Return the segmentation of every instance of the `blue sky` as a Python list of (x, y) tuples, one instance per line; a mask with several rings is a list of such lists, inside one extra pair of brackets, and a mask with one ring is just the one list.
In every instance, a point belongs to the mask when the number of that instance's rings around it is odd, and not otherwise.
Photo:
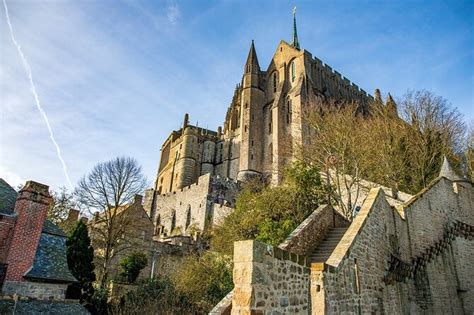
[[(42, 106), (48, 115), (73, 183), (92, 168), (95, 163), (121, 155), (133, 156), (138, 160), (150, 182), (154, 180), (162, 143), (173, 129), (178, 129), (185, 112), (189, 112), (191, 122), (214, 129), (222, 123), (236, 83), (240, 81), (250, 42), (254, 38), (261, 67), (266, 68), (280, 40), (291, 40), (292, 6), (297, 5), (298, 30), (301, 46), (370, 93), (376, 88), (400, 97), (409, 89), (427, 89), (446, 98), (464, 114), (468, 122), (474, 120), (474, 1), (204, 1), (6, 1), (16, 37), (31, 67)], [(4, 10), (1, 5), (0, 26), (0, 175), (14, 186), (29, 179), (47, 184), (56, 189), (67, 182), (44, 122), (36, 107), (22, 63), (9, 35)]]

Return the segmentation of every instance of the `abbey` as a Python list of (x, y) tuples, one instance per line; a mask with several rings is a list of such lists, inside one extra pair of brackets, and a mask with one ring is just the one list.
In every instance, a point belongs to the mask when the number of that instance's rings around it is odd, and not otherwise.
[[(236, 190), (235, 180), (244, 181), (257, 177), (277, 186), (281, 181), (283, 169), (291, 160), (296, 145), (310, 142), (310, 135), (305, 125), (304, 113), (315, 109), (316, 100), (342, 100), (357, 101), (364, 109), (373, 98), (364, 91), (307, 51), (300, 48), (294, 16), (293, 37), (291, 44), (281, 40), (266, 70), (261, 70), (253, 40), (243, 70), (242, 80), (236, 87), (222, 127), (215, 131), (197, 127), (189, 124), (189, 115), (185, 114), (182, 129), (172, 132), (161, 148), (161, 155), (155, 187), (147, 192), (146, 202), (149, 213), (168, 235), (178, 226), (182, 232), (195, 221), (202, 230), (205, 226), (205, 222), (214, 222), (216, 217), (222, 216), (229, 210), (221, 206), (232, 207)], [(218, 187), (210, 184), (215, 176), (228, 179)], [(208, 187), (201, 189), (194, 188), (193, 184)], [(221, 196), (220, 198), (208, 198), (210, 194)], [(180, 194), (178, 199), (171, 195)], [(200, 176), (210, 175), (200, 180)]]

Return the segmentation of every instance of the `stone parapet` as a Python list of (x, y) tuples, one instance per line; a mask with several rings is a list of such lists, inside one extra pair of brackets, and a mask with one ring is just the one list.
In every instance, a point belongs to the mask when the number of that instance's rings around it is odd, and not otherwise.
[(268, 312), (273, 312), (297, 314), (305, 314), (309, 312), (310, 261), (308, 257), (290, 252), (252, 240), (238, 242), (234, 243), (234, 290), (232, 304), (232, 314), (254, 314)]

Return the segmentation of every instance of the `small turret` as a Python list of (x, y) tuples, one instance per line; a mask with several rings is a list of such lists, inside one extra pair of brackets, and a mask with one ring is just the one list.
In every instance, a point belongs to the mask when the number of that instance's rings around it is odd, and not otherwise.
[(439, 175), (439, 177), (444, 177), (452, 181), (463, 181), (464, 179), (456, 173), (453, 169), (445, 155), (443, 161), (443, 162)]
[(183, 130), (188, 126), (189, 122), (189, 114), (187, 113), (185, 113), (183, 123)]

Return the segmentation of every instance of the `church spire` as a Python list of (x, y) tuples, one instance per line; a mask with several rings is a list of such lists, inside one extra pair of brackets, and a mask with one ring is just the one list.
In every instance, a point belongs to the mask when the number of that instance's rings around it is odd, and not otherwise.
[(297, 34), (296, 17), (296, 5), (293, 9), (293, 35), (292, 46), (299, 50), (300, 48), (300, 47)]
[(254, 41), (252, 40), (251, 46), (245, 66), (244, 74), (245, 73), (253, 73), (258, 74), (260, 71), (257, 55), (255, 50)]

